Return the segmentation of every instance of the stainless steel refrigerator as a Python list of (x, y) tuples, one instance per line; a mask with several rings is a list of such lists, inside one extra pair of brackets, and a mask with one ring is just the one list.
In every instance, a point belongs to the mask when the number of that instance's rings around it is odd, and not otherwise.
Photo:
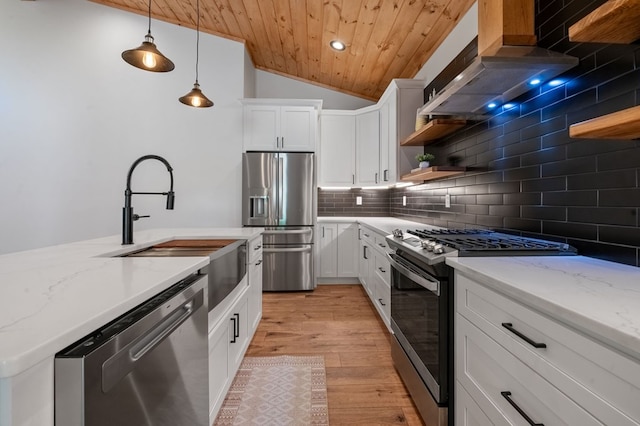
[(315, 212), (316, 212), (315, 163), (314, 153), (288, 152), (245, 152), (243, 156), (243, 189), (242, 206), (243, 226), (265, 227), (263, 238), (263, 291), (288, 291), (311, 290), (315, 289), (313, 252)]

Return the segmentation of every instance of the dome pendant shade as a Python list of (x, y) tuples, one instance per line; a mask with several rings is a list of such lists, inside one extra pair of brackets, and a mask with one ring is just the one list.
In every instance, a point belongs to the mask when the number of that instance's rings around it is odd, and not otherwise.
[(155, 72), (167, 72), (172, 71), (175, 67), (174, 63), (160, 52), (154, 43), (154, 39), (149, 32), (140, 46), (134, 49), (124, 51), (121, 56), (126, 62), (135, 67), (145, 70)]
[(186, 105), (198, 108), (211, 107), (215, 104), (205, 96), (202, 92), (199, 85), (196, 81), (193, 88), (190, 92), (183, 96), (179, 98), (180, 102)]

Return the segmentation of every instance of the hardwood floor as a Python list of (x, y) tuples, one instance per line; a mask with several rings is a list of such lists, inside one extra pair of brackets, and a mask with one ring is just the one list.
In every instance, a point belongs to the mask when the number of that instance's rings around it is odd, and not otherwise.
[(266, 356), (282, 354), (295, 355), (325, 355), (330, 425), (424, 425), (403, 384), (392, 364), (389, 342), (390, 334), (378, 315), (361, 285), (322, 285), (312, 292), (280, 293), (263, 293), (263, 317), (246, 356)]

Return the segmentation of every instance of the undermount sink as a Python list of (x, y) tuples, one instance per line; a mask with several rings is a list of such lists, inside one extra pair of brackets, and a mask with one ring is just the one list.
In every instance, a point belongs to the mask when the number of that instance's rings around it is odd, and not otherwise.
[(139, 251), (124, 254), (122, 257), (179, 257), (202, 256), (209, 256), (214, 252), (227, 246), (238, 240), (228, 240), (216, 239), (214, 240), (174, 240), (152, 246)]

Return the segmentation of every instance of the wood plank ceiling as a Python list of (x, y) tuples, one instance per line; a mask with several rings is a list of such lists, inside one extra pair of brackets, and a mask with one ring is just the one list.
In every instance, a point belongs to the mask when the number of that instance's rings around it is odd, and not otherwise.
[[(393, 78), (413, 78), (476, 0), (200, 0), (200, 28), (202, 32), (244, 42), (256, 68), (293, 78), (360, 97), (377, 101)], [(191, 28), (196, 26), (196, 0), (152, 0), (152, 18)], [(95, 2), (147, 16), (149, 3), (144, 0), (91, 0)], [(343, 41), (348, 48), (342, 52), (336, 52), (329, 47), (329, 42), (335, 39)]]

